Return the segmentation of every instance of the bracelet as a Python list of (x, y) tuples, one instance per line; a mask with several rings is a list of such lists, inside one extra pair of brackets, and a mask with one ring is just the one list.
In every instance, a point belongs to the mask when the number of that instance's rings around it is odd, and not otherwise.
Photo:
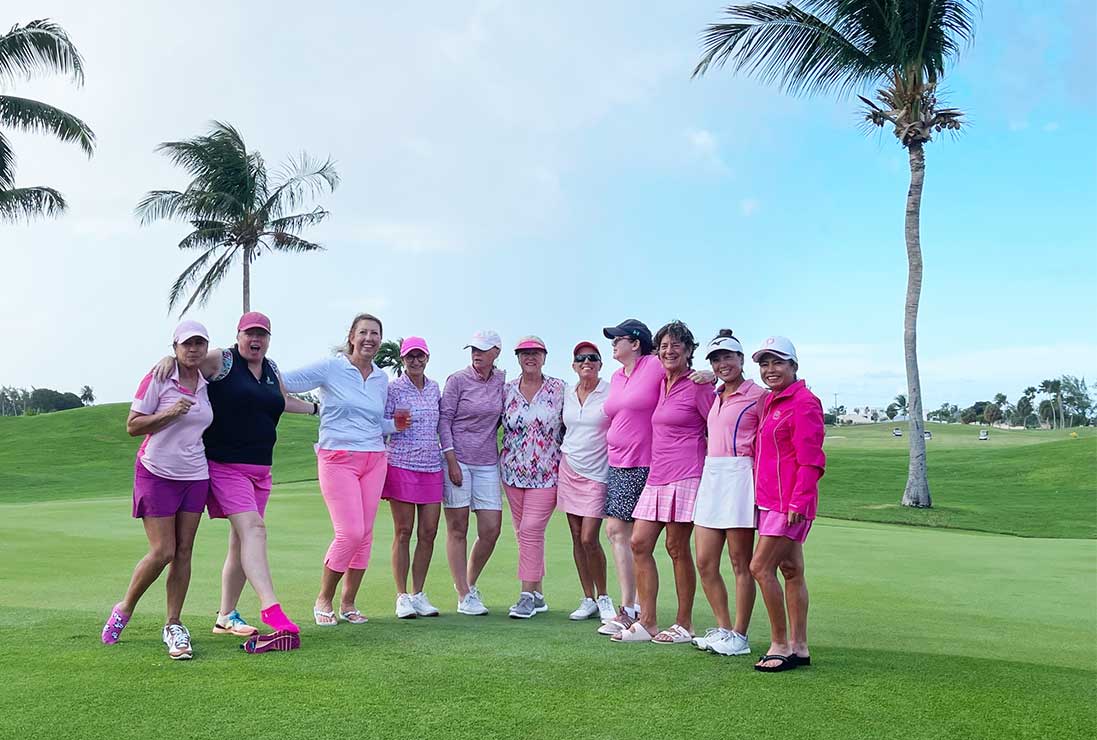
[(312, 415), (318, 415), (319, 411), (319, 405), (317, 402), (313, 402), (313, 410), (311, 414)]

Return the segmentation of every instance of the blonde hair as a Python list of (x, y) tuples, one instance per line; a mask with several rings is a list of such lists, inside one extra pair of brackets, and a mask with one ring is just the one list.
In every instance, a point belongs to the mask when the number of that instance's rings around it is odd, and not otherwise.
[(353, 335), (358, 324), (363, 321), (372, 321), (378, 324), (379, 330), (383, 339), (383, 325), (380, 319), (369, 313), (360, 313), (353, 318), (349, 329), (345, 352), (348, 356), (353, 353), (353, 345), (352, 343)]

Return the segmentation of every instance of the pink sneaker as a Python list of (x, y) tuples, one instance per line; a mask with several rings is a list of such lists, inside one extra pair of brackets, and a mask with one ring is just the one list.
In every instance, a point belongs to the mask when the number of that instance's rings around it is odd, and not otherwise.
[(300, 648), (301, 641), (298, 633), (283, 631), (278, 631), (265, 635), (255, 635), (240, 646), (246, 652), (252, 654), (264, 653), (270, 651), (288, 651)]
[(119, 641), (121, 633), (128, 623), (130, 617), (123, 614), (119, 609), (120, 603), (114, 606), (110, 616), (102, 629), (101, 638), (103, 644), (114, 644)]

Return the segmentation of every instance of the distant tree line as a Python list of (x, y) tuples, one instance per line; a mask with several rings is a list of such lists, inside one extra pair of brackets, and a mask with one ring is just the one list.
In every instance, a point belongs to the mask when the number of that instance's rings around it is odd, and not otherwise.
[(977, 401), (964, 409), (946, 402), (938, 409), (927, 413), (928, 420), (950, 423), (965, 423), (1007, 424), (1011, 426), (1034, 428), (1045, 426), (1055, 429), (1093, 425), (1097, 424), (1097, 409), (1087, 387), (1085, 379), (1065, 375), (1058, 379), (1044, 380), (1037, 386), (1028, 386), (1014, 402), (1009, 401), (1005, 394), (999, 392), (989, 401)]
[(83, 407), (94, 403), (95, 397), (93, 388), (86, 385), (82, 387), (79, 395), (71, 392), (62, 392), (47, 388), (34, 388), (28, 389), (4, 386), (0, 386), (0, 416), (14, 416), (33, 415)]

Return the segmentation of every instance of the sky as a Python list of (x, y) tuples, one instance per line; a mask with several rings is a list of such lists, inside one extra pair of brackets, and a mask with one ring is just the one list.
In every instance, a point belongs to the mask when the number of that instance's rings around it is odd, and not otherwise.
[[(478, 327), (498, 329), (506, 347), (499, 364), (516, 374), (512, 345), (524, 334), (538, 334), (550, 347), (546, 372), (571, 381), (570, 348), (581, 339), (597, 339), (614, 370), (601, 328), (635, 316), (653, 328), (681, 318), (703, 343), (726, 326), (750, 348), (772, 333), (791, 337), (800, 354), (800, 374), (827, 405), (883, 406), (905, 389), (902, 331), (906, 270), (903, 221), (908, 174), (906, 154), (889, 133), (865, 135), (853, 97), (794, 98), (723, 69), (691, 80), (703, 26), (720, 18), (721, 3), (525, 2), (237, 2), (142, 3), (8, 0), (0, 27), (48, 16), (66, 28), (86, 60), (85, 85), (54, 77), (21, 82), (1, 92), (44, 100), (87, 120), (99, 137), (95, 157), (43, 136), (7, 131), (18, 156), (17, 183), (57, 187), (71, 204), (63, 217), (0, 227), (4, 277), (0, 297), (0, 385), (75, 390), (91, 384), (100, 402), (126, 401), (151, 363), (169, 352), (177, 315), (167, 314), (167, 289), (193, 255), (177, 249), (185, 223), (138, 224), (132, 209), (147, 190), (185, 188), (187, 176), (154, 151), (158, 143), (202, 134), (212, 120), (229, 121), (272, 166), (302, 152), (335, 159), (343, 182), (317, 201), (333, 215), (304, 236), (326, 246), (321, 254), (265, 254), (253, 265), (252, 306), (273, 319), (271, 356), (286, 370), (327, 356), (360, 310), (382, 316), (386, 338), (423, 335), (433, 350), (427, 374), (440, 380), (467, 363), (466, 340)], [(1097, 378), (1097, 11), (1085, 0), (986, 2), (975, 43), (946, 75), (946, 99), (967, 113), (966, 133), (929, 144), (921, 229), (925, 271), (918, 335), (924, 406), (966, 405), (1064, 374)], [(216, 345), (232, 344), (241, 307), (241, 272), (237, 266), (208, 304), (187, 314), (207, 324)]]

